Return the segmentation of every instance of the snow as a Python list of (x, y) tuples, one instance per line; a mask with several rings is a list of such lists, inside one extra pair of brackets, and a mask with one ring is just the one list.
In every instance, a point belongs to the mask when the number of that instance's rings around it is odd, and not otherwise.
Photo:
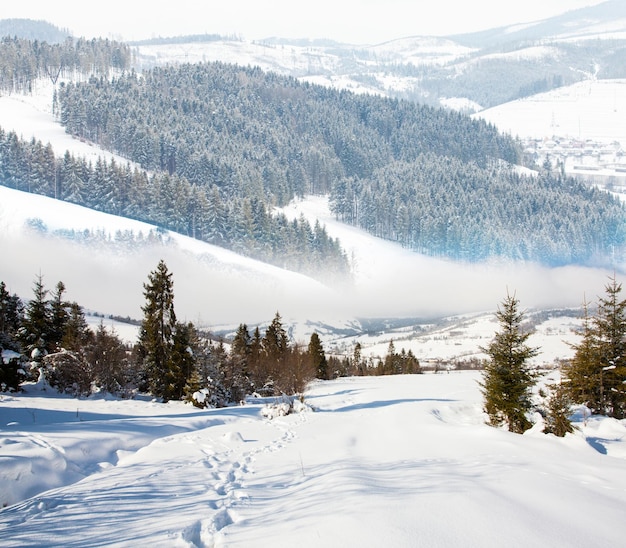
[[(308, 277), (241, 256), (228, 250), (173, 233), (165, 233), (163, 243), (138, 245), (131, 249), (115, 241), (117, 231), (129, 231), (146, 236), (155, 226), (86, 209), (76, 205), (18, 191), (0, 186), (0, 243), (4, 256), (12, 258), (3, 267), (2, 277), (10, 291), (28, 299), (34, 277), (41, 272), (44, 276), (44, 284), (50, 288), (60, 279), (66, 284), (69, 297), (88, 309), (104, 313), (139, 319), (143, 302), (143, 284), (160, 259), (164, 259), (174, 276), (177, 316), (202, 326), (222, 322), (238, 323), (270, 320), (278, 309), (287, 316), (305, 312), (331, 318), (344, 315), (336, 291)], [(110, 239), (88, 244), (56, 235), (54, 231), (62, 229), (87, 230), (104, 233)], [(48, 229), (41, 235), (26, 228), (28, 219), (40, 219)]]
[(113, 159), (120, 164), (125, 165), (129, 163), (134, 165), (124, 158), (110, 153), (88, 142), (77, 139), (69, 135), (55, 118), (52, 112), (52, 102), (54, 87), (50, 81), (45, 79), (40, 79), (33, 84), (33, 94), (0, 94), (0, 127), (6, 132), (13, 131), (21, 138), (28, 140), (34, 137), (45, 145), (50, 142), (57, 157), (62, 157), (67, 149), (77, 157), (83, 157), (95, 164), (96, 160), (100, 157), (109, 161)]
[(265, 419), (266, 400), (251, 400), (244, 406), (202, 411), (178, 402), (162, 404), (146, 400), (72, 399), (32, 387), (24, 394), (3, 396), (0, 402), (0, 492), (7, 507), (0, 511), (3, 546), (290, 546), (520, 546), (620, 546), (626, 530), (622, 509), (626, 499), (626, 422), (576, 413), (577, 432), (562, 438), (541, 434), (541, 424), (521, 436), (485, 425), (476, 371), (411, 376), (352, 378), (312, 383), (304, 398), (309, 407), (299, 413)]
[(591, 78), (574, 84), (501, 105), (481, 112), (475, 115), (495, 125), (500, 130), (522, 138), (551, 138), (555, 136), (602, 141), (609, 143), (617, 141), (626, 149), (626, 79), (600, 80)]
[(599, 269), (579, 267), (546, 268), (530, 263), (492, 261), (471, 264), (424, 256), (402, 247), (398, 244), (373, 237), (364, 231), (340, 222), (330, 213), (327, 197), (309, 197), (303, 200), (297, 200), (282, 210), (289, 218), (297, 218), (301, 215), (313, 222), (317, 218), (325, 226), (329, 235), (340, 240), (350, 260), (354, 275), (353, 285), (345, 289), (343, 297), (351, 297), (353, 314), (358, 317), (403, 317), (420, 316), (428, 318), (493, 310), (507, 292), (507, 287), (516, 291), (523, 306), (533, 308), (579, 307), (583, 299), (583, 292), (594, 296), (601, 294), (609, 274)]

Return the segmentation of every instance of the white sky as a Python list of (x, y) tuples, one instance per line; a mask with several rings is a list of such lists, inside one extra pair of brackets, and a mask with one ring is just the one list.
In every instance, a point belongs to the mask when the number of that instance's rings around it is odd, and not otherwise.
[(204, 33), (235, 34), (247, 39), (259, 39), (274, 36), (289, 38), (327, 38), (355, 44), (371, 44), (412, 35), (442, 35), (481, 30), (498, 26), (534, 21), (581, 7), (597, 4), (603, 0), (522, 0), (512, 3), (501, 0), (366, 0), (316, 0), (304, 3), (287, 0), (156, 0), (146, 1), (117, 0), (95, 3), (72, 0), (3, 0), (0, 10), (0, 18), (28, 18), (49, 21), (78, 35), (87, 37), (100, 36), (129, 40), (149, 37)]

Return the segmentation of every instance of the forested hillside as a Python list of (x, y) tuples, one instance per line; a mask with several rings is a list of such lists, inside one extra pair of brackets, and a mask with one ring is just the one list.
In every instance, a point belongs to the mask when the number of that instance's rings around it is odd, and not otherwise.
[(525, 176), (510, 168), (483, 169), (472, 163), (465, 163), (455, 158), (442, 158), (432, 154), (425, 154), (410, 162), (394, 162), (373, 173), (371, 177), (343, 182), (335, 186), (331, 195), (331, 208), (343, 220), (361, 227), (378, 236), (395, 240), (407, 247), (423, 253), (473, 261), (501, 256), (517, 259), (538, 261), (546, 265), (583, 264), (599, 260), (625, 243), (625, 210), (619, 200), (602, 191), (569, 178), (546, 171), (537, 176)]
[[(116, 215), (147, 222), (186, 235), (232, 249), (240, 253), (289, 269), (325, 279), (348, 274), (347, 260), (338, 240), (329, 237), (324, 227), (317, 223), (312, 226), (304, 219), (289, 220), (283, 215), (272, 215), (263, 203), (255, 199), (242, 198), (223, 203), (218, 192), (191, 184), (184, 178), (164, 172), (149, 174), (143, 170), (100, 159), (93, 165), (82, 158), (76, 158), (68, 152), (60, 159), (56, 159), (52, 147), (35, 140), (25, 141), (12, 132), (5, 132), (0, 127), (0, 180), (5, 186), (58, 199)], [(83, 240), (98, 236), (93, 234), (67, 233), (65, 237)], [(45, 231), (35, 220), (34, 227)], [(124, 236), (135, 238), (142, 237), (136, 234)]]
[(330, 194), (332, 211), (341, 219), (422, 253), (472, 261), (498, 257), (537, 261), (547, 264), (590, 264), (620, 252), (626, 238), (624, 206), (610, 196), (546, 170), (539, 177), (522, 176), (510, 167), (521, 159), (520, 144), (488, 124), (457, 113), (409, 102), (329, 89), (259, 70), (220, 63), (199, 63), (155, 68), (140, 74), (127, 69), (131, 60), (127, 46), (108, 41), (67, 41), (59, 46), (7, 37), (2, 43), (1, 87), (8, 91), (28, 91), (35, 78), (59, 79), (52, 101), (53, 111), (71, 135), (94, 142), (139, 164), (139, 169), (102, 160), (94, 166), (69, 154), (59, 161), (44, 143), (21, 141), (15, 134), (0, 135), (0, 173), (4, 184), (148, 222), (294, 270), (318, 276), (344, 274), (350, 269), (340, 243), (328, 237), (323, 226), (312, 226), (302, 218), (291, 222), (271, 211), (305, 194)]
[(523, 177), (508, 166), (519, 161), (518, 143), (500, 134), (491, 126), (458, 114), (402, 101), (336, 91), (249, 68), (212, 63), (152, 69), (142, 75), (127, 73), (115, 79), (93, 78), (88, 82), (59, 87), (57, 113), (70, 133), (96, 142), (139, 163), (143, 168), (181, 177), (228, 205), (234, 200), (251, 199), (267, 205), (284, 205), (296, 195), (330, 193), (334, 212), (344, 220), (423, 253), (475, 261), (495, 256), (532, 260), (550, 264), (588, 263), (613, 253), (624, 244), (624, 207), (610, 196), (548, 172), (538, 177)]
[(128, 45), (114, 41), (98, 39), (89, 40), (68, 38), (61, 43), (52, 43), (7, 36), (0, 41), (0, 92), (30, 92), (35, 81), (39, 78), (50, 78), (54, 84), (61, 77), (89, 76), (94, 74), (107, 75), (114, 70), (120, 71), (130, 68), (131, 60), (131, 52)]

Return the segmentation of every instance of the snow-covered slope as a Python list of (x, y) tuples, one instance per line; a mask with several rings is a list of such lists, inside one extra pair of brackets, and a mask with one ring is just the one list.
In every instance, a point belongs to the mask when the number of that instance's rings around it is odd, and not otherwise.
[(584, 81), (485, 110), (475, 115), (492, 123), (502, 131), (524, 138), (551, 139), (556, 136), (607, 142), (618, 141), (626, 150), (626, 80), (598, 80), (591, 78)]
[(473, 50), (445, 38), (425, 37), (416, 36), (375, 45), (323, 44), (303, 44), (269, 40), (262, 42), (228, 39), (201, 42), (173, 43), (158, 45), (142, 45), (134, 47), (138, 66), (144, 68), (163, 64), (209, 62), (216, 61), (247, 66), (257, 66), (264, 70), (291, 76), (309, 82), (353, 91), (359, 93), (371, 93), (402, 92), (413, 87), (417, 81), (415, 77), (390, 77), (388, 66), (412, 64), (418, 66), (443, 64), (457, 59)]
[(455, 372), (450, 374), (347, 379), (313, 384), (304, 401), (318, 410), (267, 420), (262, 417), (262, 401), (220, 410), (197, 410), (180, 403), (159, 404), (147, 401), (76, 400), (35, 391), (5, 397), (0, 402), (0, 503), (11, 505), (0, 511), (0, 528), (3, 546), (294, 547), (458, 547), (621, 546), (626, 532), (623, 510), (626, 499), (626, 428), (623, 421), (574, 415), (579, 431), (563, 439), (541, 433), (541, 423), (522, 436), (484, 425), (477, 372)]
[[(303, 214), (311, 220), (320, 219), (331, 235), (340, 239), (353, 266), (355, 283), (342, 287), (327, 287), (307, 277), (243, 258), (219, 248), (169, 233), (163, 245), (145, 244), (129, 249), (115, 240), (118, 230), (147, 235), (151, 226), (98, 213), (49, 199), (0, 188), (0, 241), (4, 258), (1, 275), (11, 291), (28, 298), (34, 277), (41, 273), (49, 288), (62, 279), (68, 288), (68, 297), (90, 309), (105, 313), (138, 318), (143, 300), (143, 283), (160, 258), (164, 258), (174, 275), (177, 311), (180, 318), (208, 326), (244, 322), (251, 324), (270, 320), (278, 309), (286, 319), (322, 321), (342, 325), (356, 317), (433, 317), (494, 309), (509, 289), (517, 292), (523, 306), (536, 308), (578, 306), (585, 294), (593, 296), (601, 294), (608, 272), (576, 267), (548, 269), (533, 265), (488, 263), (470, 265), (425, 257), (336, 221), (329, 212), (325, 197), (313, 197), (285, 208), (285, 214), (296, 217)], [(33, 95), (25, 97), (14, 95), (0, 97), (0, 128), (13, 130), (28, 139), (34, 136), (50, 143), (58, 157), (68, 150), (77, 155), (103, 153), (89, 144), (69, 137), (51, 115), (52, 88), (42, 83)], [(95, 249), (54, 234), (61, 229), (101, 231), (111, 236), (111, 241), (99, 243)], [(24, 229), (28, 219), (39, 219), (47, 229), (46, 234)]]
[[(51, 289), (60, 279), (66, 284), (69, 298), (92, 310), (134, 318), (140, 317), (143, 300), (143, 284), (160, 259), (164, 259), (173, 274), (177, 314), (182, 319), (209, 326), (218, 323), (261, 322), (271, 319), (277, 310), (287, 317), (306, 315), (330, 321), (344, 318), (343, 312), (334, 303), (340, 303), (335, 291), (310, 278), (246, 258), (218, 247), (172, 233), (165, 234), (160, 242), (148, 242), (147, 235), (156, 228), (146, 224), (101, 213), (40, 196), (32, 195), (0, 186), (0, 243), (3, 257), (2, 278), (10, 289), (26, 298), (30, 296), (33, 280), (41, 272), (45, 285)], [(104, 234), (108, 240), (83, 241), (79, 238), (68, 238), (63, 233), (69, 230), (78, 233), (87, 230)], [(130, 246), (116, 236), (119, 230), (143, 236), (145, 241)], [(28, 221), (36, 219), (45, 230), (30, 229)]]

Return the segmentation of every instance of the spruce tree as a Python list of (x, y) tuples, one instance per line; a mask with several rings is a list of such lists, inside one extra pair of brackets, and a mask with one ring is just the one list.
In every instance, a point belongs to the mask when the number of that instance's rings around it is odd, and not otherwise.
[(92, 337), (92, 342), (85, 349), (88, 361), (90, 365), (92, 380), (98, 387), (110, 393), (116, 393), (127, 384), (127, 365), (126, 350), (123, 343), (113, 329), (109, 330), (101, 322)]
[(626, 300), (620, 300), (619, 295), (622, 289), (622, 284), (617, 282), (614, 275), (605, 288), (606, 297), (599, 299), (597, 315), (595, 319), (595, 323), (599, 339), (601, 375), (600, 380), (600, 386), (602, 402), (606, 413), (610, 416), (621, 419), (626, 416), (626, 347)]
[(176, 317), (174, 309), (173, 277), (162, 259), (155, 270), (148, 275), (148, 283), (144, 283), (144, 295), (147, 303), (141, 308), (145, 315), (140, 328), (139, 345), (149, 389), (155, 396), (163, 398), (166, 402), (173, 394), (171, 374), (172, 360), (172, 351), (176, 326)]
[(603, 408), (600, 391), (600, 348), (595, 326), (589, 314), (588, 302), (583, 302), (582, 329), (580, 333), (581, 339), (579, 343), (571, 345), (575, 352), (570, 362), (562, 367), (562, 387), (573, 402), (586, 405), (593, 412), (599, 412)]
[(482, 349), (489, 357), (484, 370), (481, 386), (484, 399), (484, 409), (489, 417), (489, 423), (494, 426), (506, 425), (511, 432), (522, 433), (532, 426), (526, 415), (531, 409), (531, 392), (536, 382), (536, 376), (530, 368), (527, 361), (538, 354), (538, 349), (529, 347), (526, 342), (531, 333), (523, 331), (522, 326), (524, 315), (519, 309), (519, 301), (513, 296), (508, 295), (499, 308), (496, 315), (500, 325), (500, 329), (489, 346)]
[(290, 348), (287, 334), (282, 324), (282, 318), (277, 311), (271, 323), (267, 328), (264, 336), (262, 340), (262, 365), (264, 376), (264, 388), (268, 389), (272, 387), (275, 394), (280, 394), (284, 387), (285, 383), (283, 381), (287, 374), (285, 370), (287, 365), (287, 358)]
[(567, 391), (562, 384), (549, 386), (551, 393), (546, 403), (546, 408), (544, 433), (551, 433), (559, 437), (563, 437), (568, 433), (572, 433), (574, 429), (569, 417), (571, 404), (572, 402)]
[(308, 353), (316, 378), (326, 380), (330, 378), (326, 356), (321, 341), (317, 333), (312, 333), (308, 347)]
[(240, 324), (233, 339), (231, 347), (230, 358), (226, 375), (226, 383), (230, 393), (231, 400), (237, 402), (243, 400), (252, 387), (250, 377), (249, 362), (251, 351), (251, 338), (246, 324)]
[(586, 405), (595, 414), (603, 414), (620, 419), (626, 417), (626, 301), (619, 298), (622, 286), (613, 275), (605, 287), (606, 295), (599, 299), (596, 315), (589, 318), (586, 307), (581, 342), (574, 346), (575, 354), (572, 360), (563, 370), (564, 384), (568, 394), (574, 402)]
[(70, 307), (70, 303), (65, 301), (64, 296), (66, 288), (63, 282), (59, 281), (57, 285), (50, 301), (50, 327), (48, 339), (48, 351), (55, 352), (61, 350), (61, 345), (65, 332), (69, 318), (68, 308)]
[(20, 383), (26, 379), (22, 362), (23, 357), (17, 355), (19, 351), (19, 345), (16, 339), (16, 335), (21, 322), (22, 312), (22, 305), (21, 301), (17, 295), (11, 295), (7, 290), (4, 282), (0, 282), (0, 355), (4, 349), (16, 352), (15, 356), (11, 357), (7, 354), (5, 358), (0, 360), (0, 391), (14, 391), (19, 390)]
[(614, 275), (605, 287), (606, 296), (599, 299), (597, 312), (594, 321), (599, 353), (598, 357), (597, 370), (599, 374), (600, 408), (596, 411), (622, 420), (626, 415), (626, 358), (626, 300), (620, 300), (619, 295), (622, 289), (622, 284), (617, 282)]
[(182, 399), (185, 392), (185, 386), (189, 378), (191, 378), (195, 365), (195, 357), (193, 347), (193, 342), (196, 338), (195, 329), (192, 323), (186, 323), (178, 322), (175, 326), (167, 370), (167, 393), (166, 395), (168, 399)]
[(51, 327), (51, 313), (49, 304), (47, 297), (48, 292), (44, 287), (42, 275), (38, 275), (33, 286), (33, 297), (27, 304), (25, 308), (24, 317), (18, 335), (23, 348), (27, 352), (28, 357), (38, 362), (47, 354), (47, 349)]
[(12, 295), (8, 291), (4, 282), (0, 280), (0, 349), (6, 349), (18, 351), (19, 347), (16, 338), (22, 320), (23, 310), (23, 304), (20, 298), (16, 294)]

